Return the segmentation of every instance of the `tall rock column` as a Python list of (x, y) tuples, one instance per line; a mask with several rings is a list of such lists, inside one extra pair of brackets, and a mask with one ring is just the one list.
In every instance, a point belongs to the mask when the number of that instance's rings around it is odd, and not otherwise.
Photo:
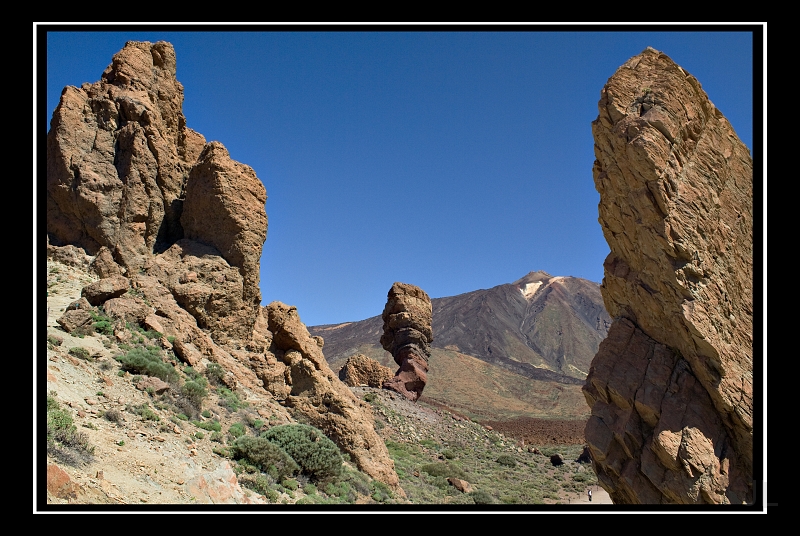
[(383, 388), (395, 391), (413, 401), (418, 400), (427, 381), (428, 361), (430, 357), (430, 344), (433, 340), (432, 325), (432, 307), (430, 297), (421, 289), (413, 285), (395, 282), (388, 293), (387, 302), (382, 314), (384, 333), (380, 340), (383, 348), (392, 354), (396, 363), (400, 366), (394, 377), (383, 384)]
[(605, 274), (601, 290), (607, 311), (615, 320), (592, 363), (583, 391), (592, 411), (585, 433), (600, 482), (615, 503), (741, 503), (753, 500), (753, 163), (749, 152), (720, 111), (711, 103), (698, 81), (662, 53), (650, 48), (623, 64), (602, 89), (598, 117), (592, 124), (595, 146), (594, 182), (600, 195), (599, 220), (611, 251), (604, 264)]

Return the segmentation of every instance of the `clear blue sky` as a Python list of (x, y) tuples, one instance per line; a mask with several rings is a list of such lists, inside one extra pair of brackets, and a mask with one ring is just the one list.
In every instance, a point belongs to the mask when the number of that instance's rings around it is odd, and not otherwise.
[(612, 31), (560, 31), (558, 26), (539, 27), (539, 31), (353, 32), (243, 31), (201, 32), (178, 26), (123, 32), (102, 31), (113, 27), (98, 26), (94, 32), (49, 32), (47, 43), (47, 116), (35, 120), (45, 133), (63, 87), (96, 81), (127, 40), (170, 41), (177, 53), (177, 78), (185, 87), (184, 113), (189, 127), (225, 145), (233, 158), (252, 167), (266, 186), (269, 227), (261, 261), (261, 285), (264, 305), (276, 299), (297, 306), (302, 320), (309, 325), (354, 321), (380, 314), (393, 281), (417, 284), (432, 297), (450, 296), (514, 281), (534, 269), (601, 282), (608, 248), (597, 220), (598, 195), (592, 179), (593, 145), (591, 130), (602, 86), (621, 64), (650, 45), (663, 52), (696, 77), (748, 147), (753, 148), (753, 44), (750, 32), (722, 31), (724, 27), (698, 27), (699, 31), (649, 31), (647, 25)]

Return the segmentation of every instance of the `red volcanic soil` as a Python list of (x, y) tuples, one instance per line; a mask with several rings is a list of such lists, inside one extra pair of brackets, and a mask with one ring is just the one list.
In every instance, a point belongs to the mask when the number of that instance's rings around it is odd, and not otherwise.
[(485, 421), (480, 423), (486, 426), (491, 426), (493, 430), (500, 432), (506, 436), (520, 440), (524, 440), (525, 444), (538, 445), (566, 445), (585, 444), (584, 431), (587, 421), (538, 419), (527, 417), (522, 417), (509, 421)]

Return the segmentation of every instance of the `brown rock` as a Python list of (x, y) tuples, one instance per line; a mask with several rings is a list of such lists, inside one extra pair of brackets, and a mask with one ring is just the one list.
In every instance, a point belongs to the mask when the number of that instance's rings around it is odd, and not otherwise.
[(152, 389), (154, 393), (159, 395), (165, 392), (170, 389), (170, 385), (157, 377), (147, 376), (140, 380), (136, 385), (137, 389), (144, 391), (148, 391), (148, 389)]
[[(213, 246), (230, 265), (239, 269), (243, 282), (242, 300), (251, 306), (254, 318), (255, 310), (260, 307), (261, 297), (259, 287), (259, 262), (267, 231), (267, 219), (265, 208), (267, 197), (265, 188), (250, 167), (231, 160), (227, 150), (218, 141), (207, 144), (190, 173), (181, 219), (186, 238)], [(252, 323), (247, 327), (252, 331)]]
[(76, 309), (72, 310), (68, 310), (60, 317), (56, 321), (66, 332), (71, 333), (81, 327), (91, 325), (92, 321), (91, 315), (88, 311), (81, 309)]
[(127, 292), (130, 286), (130, 281), (124, 276), (119, 275), (102, 279), (86, 286), (82, 290), (81, 294), (90, 304), (95, 306), (100, 305), (108, 299), (118, 298)]
[(74, 483), (66, 472), (55, 464), (48, 464), (47, 469), (46, 486), (48, 492), (59, 498), (65, 499), (76, 498), (78, 490), (80, 490), (80, 486)]
[(393, 378), (383, 383), (383, 388), (398, 392), (410, 400), (415, 401), (420, 397), (427, 381), (428, 361), (430, 357), (430, 344), (433, 340), (432, 327), (432, 309), (430, 297), (421, 288), (408, 284), (395, 282), (389, 292), (387, 298), (387, 303), (382, 314), (384, 332), (380, 340), (384, 349), (390, 352), (400, 367)]
[(376, 361), (362, 354), (356, 354), (348, 358), (345, 364), (340, 370), (338, 374), (339, 379), (349, 386), (366, 386), (380, 388), (383, 384), (394, 376), (392, 370), (382, 365)]
[(114, 260), (111, 252), (106, 246), (101, 247), (91, 264), (91, 268), (96, 272), (101, 279), (121, 275), (123, 275), (121, 268)]
[(152, 311), (152, 307), (147, 306), (143, 300), (125, 295), (119, 298), (111, 298), (103, 303), (103, 310), (105, 314), (111, 318), (117, 319), (134, 324), (140, 324), (147, 316)]
[(286, 365), (285, 376), (286, 384), (291, 387), (285, 403), (306, 416), (311, 424), (318, 428), (344, 451), (351, 455), (359, 469), (373, 478), (385, 483), (404, 496), (394, 466), (383, 441), (375, 431), (373, 414), (368, 404), (360, 400), (340, 381), (329, 367), (320, 347), (300, 319), (296, 308), (277, 302), (272, 302), (266, 309), (270, 330), (273, 334), (271, 352)]
[(649, 48), (619, 68), (600, 93), (599, 116), (593, 123), (596, 159), (594, 167), (595, 185), (600, 194), (599, 219), (611, 251), (606, 261), (602, 293), (608, 313), (616, 319), (594, 359), (583, 391), (593, 412), (585, 431), (598, 479), (615, 503), (744, 503), (753, 499), (752, 443), (753, 187), (751, 156), (720, 111), (709, 100), (697, 80), (662, 53)]
[(463, 493), (470, 493), (473, 489), (470, 483), (464, 480), (452, 477), (448, 477), (447, 480), (451, 485), (459, 491)]

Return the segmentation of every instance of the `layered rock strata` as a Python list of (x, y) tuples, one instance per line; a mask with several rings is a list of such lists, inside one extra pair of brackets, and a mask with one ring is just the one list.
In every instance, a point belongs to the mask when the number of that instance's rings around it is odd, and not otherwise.
[(391, 353), (399, 367), (394, 377), (383, 383), (383, 388), (398, 392), (410, 400), (415, 401), (419, 399), (427, 381), (428, 362), (430, 357), (430, 344), (433, 340), (432, 325), (432, 307), (430, 298), (423, 290), (416, 286), (395, 281), (388, 294), (382, 317), (384, 324), (380, 342), (384, 349)]
[(711, 103), (698, 81), (661, 52), (649, 48), (620, 67), (601, 91), (598, 117), (592, 124), (595, 146), (594, 182), (600, 195), (599, 220), (611, 251), (605, 262), (602, 292), (606, 308), (614, 321), (593, 362), (583, 392), (593, 411), (585, 432), (598, 478), (615, 503), (744, 503), (753, 500), (753, 159), (721, 112)]

